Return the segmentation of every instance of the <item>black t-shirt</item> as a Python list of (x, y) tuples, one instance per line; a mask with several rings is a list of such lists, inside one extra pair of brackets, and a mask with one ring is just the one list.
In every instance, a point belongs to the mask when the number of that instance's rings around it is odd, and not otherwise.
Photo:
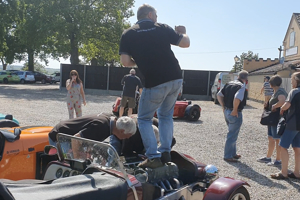
[(123, 90), (122, 96), (125, 96), (135, 98), (135, 92), (138, 85), (138, 88), (142, 88), (142, 84), (139, 77), (138, 77), (134, 75), (128, 74), (123, 77), (121, 81), (121, 84), (124, 85)]
[(52, 140), (56, 142), (56, 136), (58, 133), (62, 133), (70, 135), (74, 135), (81, 131), (81, 136), (85, 138), (98, 141), (102, 141), (109, 137), (110, 135), (110, 117), (114, 115), (113, 114), (107, 113), (102, 113), (98, 115), (95, 114), (91, 115), (87, 115), (80, 117), (59, 122), (49, 133), (49, 136)]
[(149, 88), (174, 80), (182, 78), (181, 68), (180, 67), (178, 61), (175, 57), (174, 53), (171, 49), (171, 45), (178, 45), (183, 36), (172, 29), (172, 28), (165, 24), (155, 23), (153, 21), (146, 19), (139, 21), (134, 25), (130, 28), (124, 31), (122, 35), (120, 45), (119, 54), (126, 54), (132, 57), (136, 63), (141, 72), (145, 78), (145, 87)]

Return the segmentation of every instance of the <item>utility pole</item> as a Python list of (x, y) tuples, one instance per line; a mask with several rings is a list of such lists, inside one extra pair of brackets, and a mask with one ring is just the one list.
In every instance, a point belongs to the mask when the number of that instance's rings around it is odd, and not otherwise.
[(281, 63), (281, 52), (283, 51), (281, 44), (279, 48), (278, 47), (279, 53), (279, 64), (280, 62), (282, 65), (282, 69), (284, 65), (284, 61)]
[(281, 58), (281, 53), (283, 50), (281, 45), (278, 49), (279, 51), (279, 61)]

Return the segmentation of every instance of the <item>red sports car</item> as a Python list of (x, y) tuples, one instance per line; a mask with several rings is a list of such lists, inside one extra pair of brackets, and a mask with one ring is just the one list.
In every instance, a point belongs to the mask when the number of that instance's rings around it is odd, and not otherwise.
[[(176, 101), (174, 109), (173, 117), (176, 118), (184, 118), (190, 121), (196, 121), (199, 119), (201, 111), (201, 109), (199, 105), (195, 104), (193, 104), (193, 106), (191, 101), (181, 100), (183, 101)], [(112, 111), (115, 115), (119, 116), (119, 110), (121, 101), (121, 97), (118, 97), (112, 107), (113, 109)], [(139, 98), (137, 94), (136, 102), (136, 106), (133, 110), (133, 114), (137, 114), (138, 110), (138, 106)], [(124, 114), (122, 115), (127, 115), (128, 109), (128, 105), (126, 105), (124, 109)], [(156, 117), (156, 112), (155, 115)]]

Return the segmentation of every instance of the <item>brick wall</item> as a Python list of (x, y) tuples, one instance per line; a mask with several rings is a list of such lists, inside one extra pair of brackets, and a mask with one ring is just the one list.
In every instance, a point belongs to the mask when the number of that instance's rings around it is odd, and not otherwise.
[(272, 60), (269, 58), (266, 59), (268, 60), (264, 60), (263, 58), (258, 59), (260, 60), (252, 60), (254, 59), (248, 60), (244, 60), (243, 67), (243, 69), (249, 72), (259, 69), (275, 64), (279, 63), (279, 60), (277, 58), (273, 60)]

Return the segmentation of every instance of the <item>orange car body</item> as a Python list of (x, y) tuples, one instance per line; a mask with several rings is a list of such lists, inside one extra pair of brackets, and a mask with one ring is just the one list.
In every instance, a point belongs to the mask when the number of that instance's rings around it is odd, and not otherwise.
[[(43, 163), (41, 158), (44, 151), (44, 147), (49, 144), (48, 137), (48, 133), (54, 128), (49, 126), (40, 127), (20, 127), (21, 131), (20, 138), (13, 142), (9, 142), (2, 137), (0, 140), (5, 140), (5, 142), (0, 142), (0, 178), (15, 180), (28, 179), (34, 179), (39, 178), (42, 174), (42, 167)], [(4, 128), (13, 134), (15, 128)]]

